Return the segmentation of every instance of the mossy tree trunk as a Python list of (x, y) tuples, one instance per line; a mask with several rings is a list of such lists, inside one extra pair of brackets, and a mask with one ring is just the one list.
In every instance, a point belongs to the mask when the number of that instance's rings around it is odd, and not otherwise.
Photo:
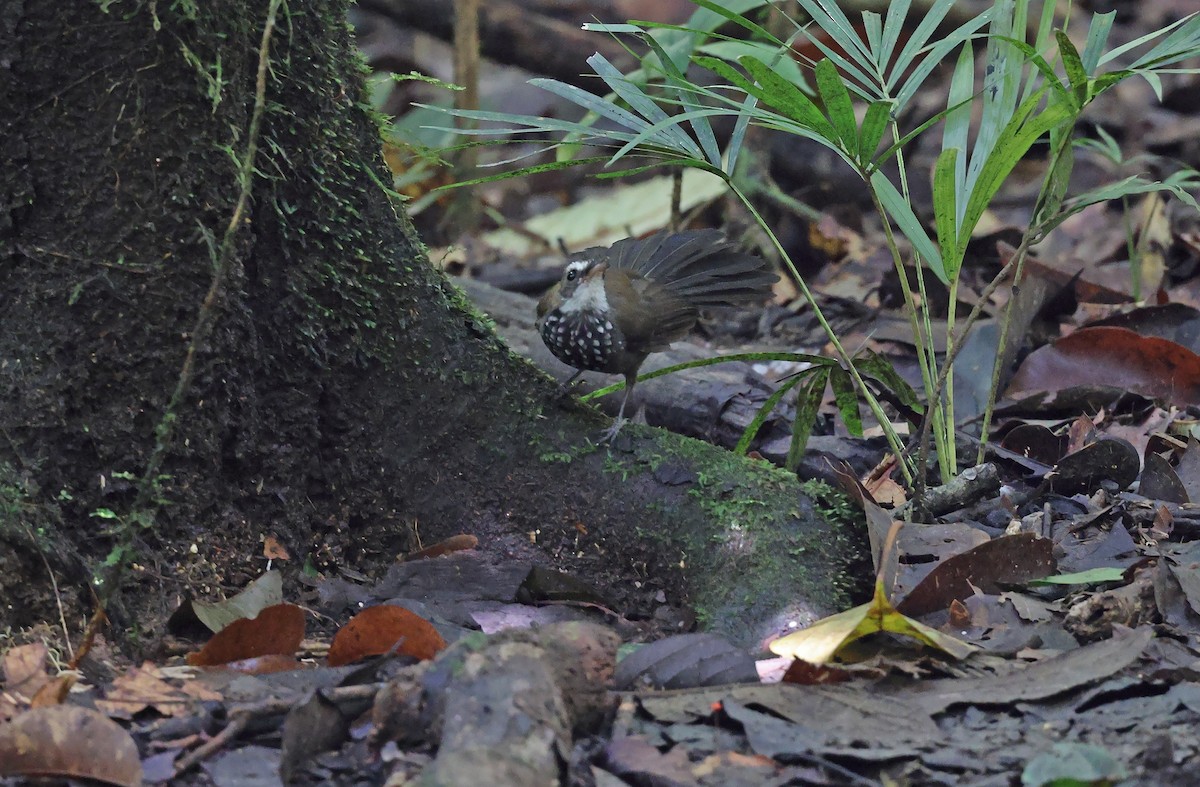
[[(605, 457), (575, 450), (597, 424), (590, 410), (556, 406), (553, 386), (507, 350), (427, 261), (407, 222), (385, 190), (377, 126), (366, 102), (361, 64), (351, 48), (342, 1), (283, 4), (269, 43), (270, 60), (248, 212), (236, 231), (224, 278), (212, 287), (223, 236), (239, 198), (238, 160), (248, 148), (267, 1), (49, 3), (16, 0), (0, 8), (0, 122), (4, 130), (0, 228), (0, 596), (10, 600), (0, 624), (24, 625), (51, 612), (35, 589), (49, 585), (44, 558), (76, 596), (127, 527), (136, 531), (136, 569), (123, 580), (138, 613), (167, 613), (178, 595), (239, 587), (263, 569), (261, 538), (276, 535), (299, 562), (372, 571), (415, 543), (465, 531), (479, 533), (487, 549), (527, 555), (532, 532), (541, 547), (661, 573), (683, 556), (713, 574), (725, 558), (750, 570), (764, 548), (778, 562), (779, 538), (813, 549), (809, 575), (786, 571), (772, 579), (771, 608), (796, 595), (823, 609), (840, 602), (843, 558), (831, 545), (829, 525), (792, 516), (806, 504), (786, 477), (735, 463), (718, 485), (710, 476), (664, 497), (651, 471), (677, 450), (652, 440), (621, 459), (629, 470), (604, 476)], [(761, 483), (777, 521), (729, 551), (708, 547), (728, 525), (729, 507), (700, 505), (703, 490), (734, 498)], [(194, 374), (173, 411), (170, 402), (211, 289), (212, 329), (195, 348)], [(708, 607), (749, 604), (723, 591), (705, 596)], [(656, 529), (664, 545), (651, 554), (637, 534)], [(140, 480), (162, 459), (149, 487)]]

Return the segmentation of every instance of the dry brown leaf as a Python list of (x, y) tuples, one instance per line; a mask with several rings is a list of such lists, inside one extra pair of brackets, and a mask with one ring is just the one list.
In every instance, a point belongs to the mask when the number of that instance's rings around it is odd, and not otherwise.
[(393, 605), (378, 605), (364, 610), (353, 618), (337, 632), (330, 647), (327, 661), (332, 667), (351, 663), (365, 657), (390, 653), (395, 646), (397, 654), (412, 656), (422, 660), (432, 658), (446, 646), (444, 639), (430, 623), (405, 608)]
[(299, 607), (289, 604), (278, 604), (264, 608), (256, 618), (236, 620), (221, 630), (198, 652), (189, 655), (187, 661), (194, 666), (215, 666), (234, 661), (272, 654), (289, 655), (294, 654), (303, 639), (305, 627), (305, 614)]
[(0, 776), (41, 777), (63, 777), (94, 780), (123, 787), (136, 787), (142, 783), (142, 768), (137, 748), (129, 733), (97, 711), (69, 705), (30, 709), (0, 728)]

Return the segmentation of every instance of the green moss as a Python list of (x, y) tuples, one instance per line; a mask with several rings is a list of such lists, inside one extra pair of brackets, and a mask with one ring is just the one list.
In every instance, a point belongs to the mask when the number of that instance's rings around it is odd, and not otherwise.
[[(757, 462), (688, 438), (663, 433), (655, 451), (646, 450), (630, 459), (611, 454), (606, 462), (605, 471), (630, 475), (636, 464), (656, 469), (666, 460), (689, 462), (697, 478), (686, 493), (686, 500), (703, 512), (704, 527), (672, 529), (670, 537), (660, 528), (647, 528), (639, 534), (650, 540), (667, 541), (681, 563), (691, 563), (690, 573), (720, 577), (736, 573), (743, 581), (736, 583), (716, 581), (704, 583), (691, 602), (704, 623), (721, 622), (751, 608), (781, 608), (795, 599), (823, 599), (836, 606), (846, 606), (859, 583), (847, 570), (861, 559), (862, 517), (843, 494), (821, 482), (806, 482), (798, 494), (795, 476), (762, 460)], [(778, 521), (778, 511), (790, 511), (787, 521)], [(664, 509), (660, 514), (675, 515)]]

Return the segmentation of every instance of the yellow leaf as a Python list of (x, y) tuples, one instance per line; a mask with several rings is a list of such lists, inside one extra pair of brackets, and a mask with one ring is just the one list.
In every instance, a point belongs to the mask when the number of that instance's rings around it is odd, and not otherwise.
[(978, 648), (922, 624), (897, 612), (887, 599), (882, 582), (877, 580), (873, 599), (868, 603), (822, 619), (805, 629), (786, 636), (772, 643), (769, 648), (777, 655), (799, 659), (815, 664), (826, 663), (850, 643), (868, 634), (884, 631), (911, 637), (926, 645), (940, 650), (958, 659), (964, 658)]

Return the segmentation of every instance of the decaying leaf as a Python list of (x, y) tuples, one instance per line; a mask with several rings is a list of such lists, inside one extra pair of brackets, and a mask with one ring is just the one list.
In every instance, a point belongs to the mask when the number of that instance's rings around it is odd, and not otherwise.
[(222, 602), (214, 603), (192, 601), (192, 607), (197, 617), (213, 632), (218, 632), (236, 620), (254, 618), (265, 608), (282, 603), (282, 575), (277, 571), (268, 571), (252, 582), (234, 597)]
[(97, 711), (70, 705), (59, 705), (28, 710), (0, 728), (0, 776), (29, 777), (62, 777), (94, 780), (108, 784), (135, 787), (142, 783), (142, 768), (137, 748), (129, 733)]

